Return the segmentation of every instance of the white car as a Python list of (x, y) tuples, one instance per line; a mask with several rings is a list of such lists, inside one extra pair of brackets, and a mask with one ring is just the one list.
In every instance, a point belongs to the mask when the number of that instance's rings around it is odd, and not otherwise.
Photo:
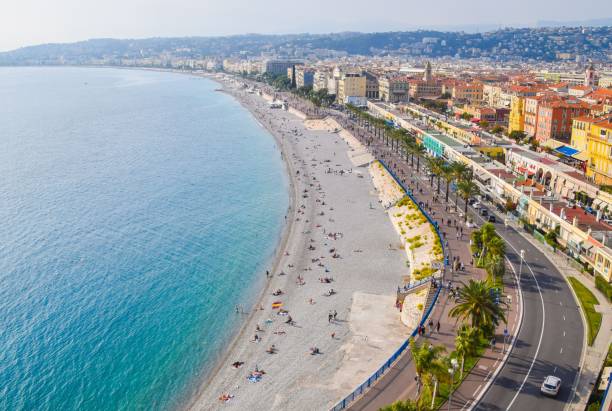
[(477, 201), (473, 203), (472, 206), (474, 209), (478, 209), (482, 206), (480, 202), (478, 201)]
[(541, 387), (541, 393), (546, 395), (555, 396), (558, 394), (561, 384), (561, 379), (557, 377), (548, 375), (545, 379)]

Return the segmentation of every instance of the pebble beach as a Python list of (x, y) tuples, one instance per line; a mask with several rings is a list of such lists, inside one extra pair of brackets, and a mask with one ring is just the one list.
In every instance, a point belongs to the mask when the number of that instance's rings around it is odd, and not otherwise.
[(245, 315), (245, 324), (188, 408), (194, 410), (226, 409), (231, 410), (327, 410), (366, 379), (390, 356), (412, 331), (400, 321), (400, 311), (395, 307), (397, 287), (408, 273), (405, 251), (386, 211), (383, 202), (368, 171), (367, 153), (346, 130), (335, 130), (328, 122), (306, 120), (295, 110), (271, 109), (265, 97), (225, 83), (222, 90), (232, 95), (275, 137), (291, 178), (292, 206), (286, 218), (287, 226), (276, 259), (262, 275), (269, 279), (255, 307), (240, 307), (236, 315)]

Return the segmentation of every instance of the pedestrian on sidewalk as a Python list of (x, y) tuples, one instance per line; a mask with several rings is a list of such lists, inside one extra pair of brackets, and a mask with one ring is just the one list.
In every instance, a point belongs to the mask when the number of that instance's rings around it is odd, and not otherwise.
[(436, 327), (436, 331), (439, 335), (440, 327), (440, 323), (441, 322), (437, 321)]
[(430, 332), (430, 336), (432, 332), (433, 334), (433, 327), (434, 325), (433, 320), (430, 319), (429, 324), (428, 322)]

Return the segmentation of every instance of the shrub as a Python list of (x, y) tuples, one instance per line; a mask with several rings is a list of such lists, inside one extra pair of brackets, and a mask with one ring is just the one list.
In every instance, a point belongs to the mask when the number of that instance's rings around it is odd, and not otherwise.
[(600, 290), (607, 298), (611, 303), (612, 301), (612, 285), (608, 282), (601, 276), (596, 274), (595, 278), (595, 282), (596, 288)]

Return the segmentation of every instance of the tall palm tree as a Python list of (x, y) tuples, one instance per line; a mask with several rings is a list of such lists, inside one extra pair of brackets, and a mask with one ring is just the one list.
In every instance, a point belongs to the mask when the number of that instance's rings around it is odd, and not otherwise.
[(459, 291), (456, 305), (450, 310), (449, 315), (454, 318), (464, 321), (469, 319), (471, 326), (479, 330), (483, 329), (484, 327), (495, 326), (500, 319), (506, 322), (504, 311), (502, 307), (503, 302), (496, 304), (490, 292), (490, 288), (485, 281), (478, 281), (470, 280), (468, 284), (463, 286)]
[[(451, 165), (453, 178), (456, 185), (467, 178), (468, 171), (469, 169), (465, 163), (457, 161), (454, 161)], [(458, 205), (458, 200), (459, 192), (460, 191), (456, 190), (455, 207), (456, 212)]]
[(433, 188), (433, 180), (434, 174), (437, 178), (437, 192), (439, 195), (440, 189), (440, 176), (442, 172), (445, 162), (442, 158), (438, 157), (434, 157), (432, 158), (428, 158), (427, 162), (428, 162), (429, 167), (432, 174), (430, 184)]
[(505, 272), (505, 266), (504, 257), (497, 255), (489, 255), (489, 257), (485, 263), (485, 268), (487, 272), (490, 276), (492, 287), (495, 283), (495, 280), (504, 276)]
[(469, 180), (459, 181), (457, 188), (458, 192), (461, 197), (465, 202), (464, 213), (464, 221), (467, 221), (467, 214), (468, 202), (470, 198), (479, 193), (479, 189), (473, 181)]
[(421, 157), (425, 156), (426, 150), (424, 146), (422, 144), (416, 143), (413, 150), (412, 154), (417, 157), (417, 171), (420, 170), (420, 161)]
[(442, 176), (446, 183), (446, 188), (445, 199), (446, 203), (448, 203), (450, 182), (452, 181), (454, 175), (452, 165), (450, 164), (444, 164), (441, 169), (440, 171)]
[(463, 324), (458, 331), (455, 341), (455, 351), (460, 358), (461, 362), (460, 375), (461, 379), (463, 376), (465, 357), (468, 356), (474, 355), (478, 346), (480, 335), (479, 337), (479, 332), (476, 328)]

